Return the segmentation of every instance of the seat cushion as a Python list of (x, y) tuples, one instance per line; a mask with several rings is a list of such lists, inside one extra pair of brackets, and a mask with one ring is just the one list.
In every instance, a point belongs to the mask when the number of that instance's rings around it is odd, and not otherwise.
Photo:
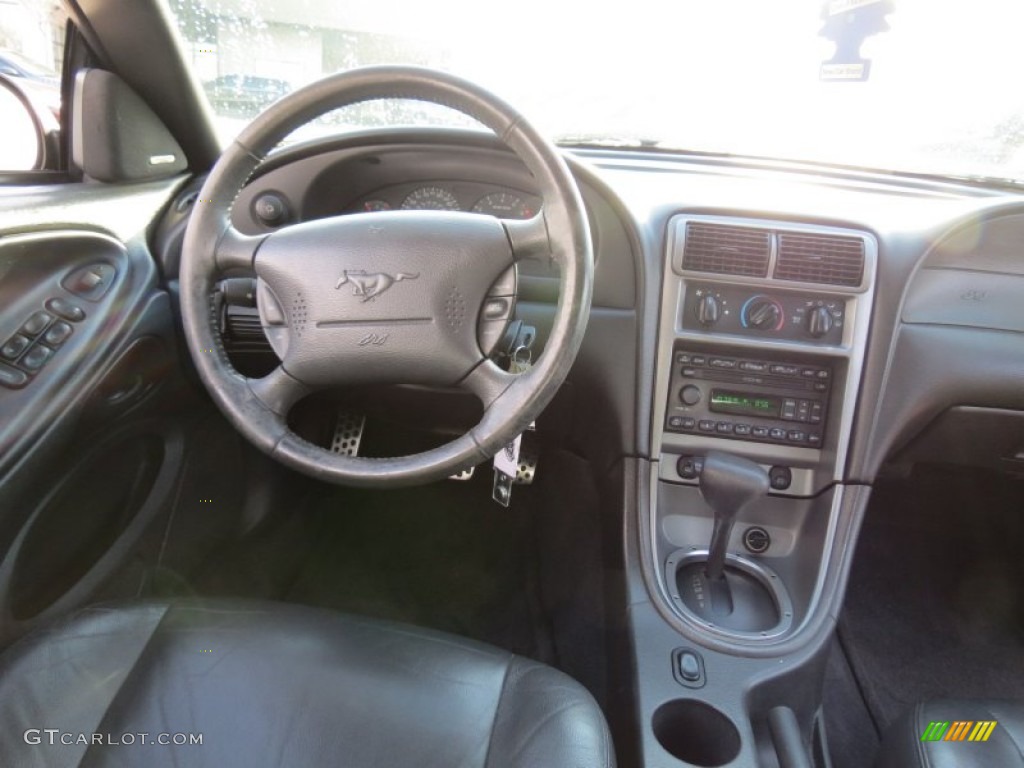
[[(918, 704), (886, 731), (881, 747), (876, 768), (912, 768), (919, 766), (930, 768), (1013, 768), (1024, 765), (1024, 702), (1016, 701), (951, 700), (928, 701)], [(995, 722), (986, 728), (983, 723)], [(979, 741), (987, 733), (987, 740)]]
[(594, 700), (577, 682), (551, 668), (485, 645), (436, 632), (291, 605), (234, 601), (175, 602), (93, 607), (27, 636), (0, 656), (0, 717), (5, 733), (0, 740), (0, 766), (301, 766), (483, 768), (613, 766), (614, 760), (606, 723)]

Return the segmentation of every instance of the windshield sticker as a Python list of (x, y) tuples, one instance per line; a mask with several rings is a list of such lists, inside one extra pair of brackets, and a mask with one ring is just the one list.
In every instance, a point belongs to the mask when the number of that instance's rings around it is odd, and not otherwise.
[(866, 38), (890, 30), (886, 17), (894, 11), (894, 0), (828, 0), (823, 7), (821, 15), (824, 22), (819, 34), (835, 43), (836, 49), (832, 59), (822, 63), (819, 73), (821, 81), (866, 81), (870, 76), (871, 61), (863, 58), (860, 50)]

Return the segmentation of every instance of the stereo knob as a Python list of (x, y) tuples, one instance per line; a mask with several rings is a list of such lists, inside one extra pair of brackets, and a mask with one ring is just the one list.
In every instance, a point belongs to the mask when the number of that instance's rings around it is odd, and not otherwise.
[(719, 320), (721, 312), (720, 305), (718, 298), (713, 294), (708, 293), (701, 297), (695, 309), (695, 313), (698, 320), (702, 326), (708, 327), (713, 325)]
[(809, 312), (806, 321), (806, 327), (811, 336), (818, 338), (825, 336), (833, 327), (833, 318), (828, 308), (823, 306), (815, 308)]
[(744, 325), (761, 331), (779, 330), (782, 324), (783, 314), (781, 306), (775, 301), (767, 297), (754, 297), (744, 306), (743, 315)]
[(686, 405), (691, 406), (697, 404), (701, 399), (702, 395), (701, 391), (697, 386), (691, 385), (686, 385), (680, 390), (679, 395), (680, 400)]

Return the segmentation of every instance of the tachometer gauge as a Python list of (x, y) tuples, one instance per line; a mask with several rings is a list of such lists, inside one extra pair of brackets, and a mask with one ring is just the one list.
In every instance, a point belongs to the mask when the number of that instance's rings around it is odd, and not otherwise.
[(387, 211), (392, 209), (391, 204), (386, 201), (378, 199), (365, 200), (360, 209), (366, 212), (370, 212)]
[(473, 207), (472, 212), (487, 214), (506, 219), (523, 219), (530, 218), (535, 212), (525, 199), (518, 195), (506, 192), (494, 192), (483, 197)]
[(429, 186), (416, 189), (407, 196), (400, 207), (406, 210), (442, 210), (457, 211), (461, 209), (458, 201), (452, 193), (440, 187), (434, 186)]

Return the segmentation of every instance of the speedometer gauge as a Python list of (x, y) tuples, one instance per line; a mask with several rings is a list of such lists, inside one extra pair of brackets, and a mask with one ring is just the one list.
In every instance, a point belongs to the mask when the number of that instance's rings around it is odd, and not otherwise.
[(534, 213), (527, 201), (518, 195), (506, 192), (495, 192), (487, 195), (479, 200), (473, 207), (472, 212), (487, 214), (506, 219), (523, 219), (530, 218)]
[(403, 201), (401, 208), (407, 210), (440, 210), (457, 211), (461, 209), (458, 201), (452, 193), (445, 189), (435, 186), (425, 186), (412, 191)]

